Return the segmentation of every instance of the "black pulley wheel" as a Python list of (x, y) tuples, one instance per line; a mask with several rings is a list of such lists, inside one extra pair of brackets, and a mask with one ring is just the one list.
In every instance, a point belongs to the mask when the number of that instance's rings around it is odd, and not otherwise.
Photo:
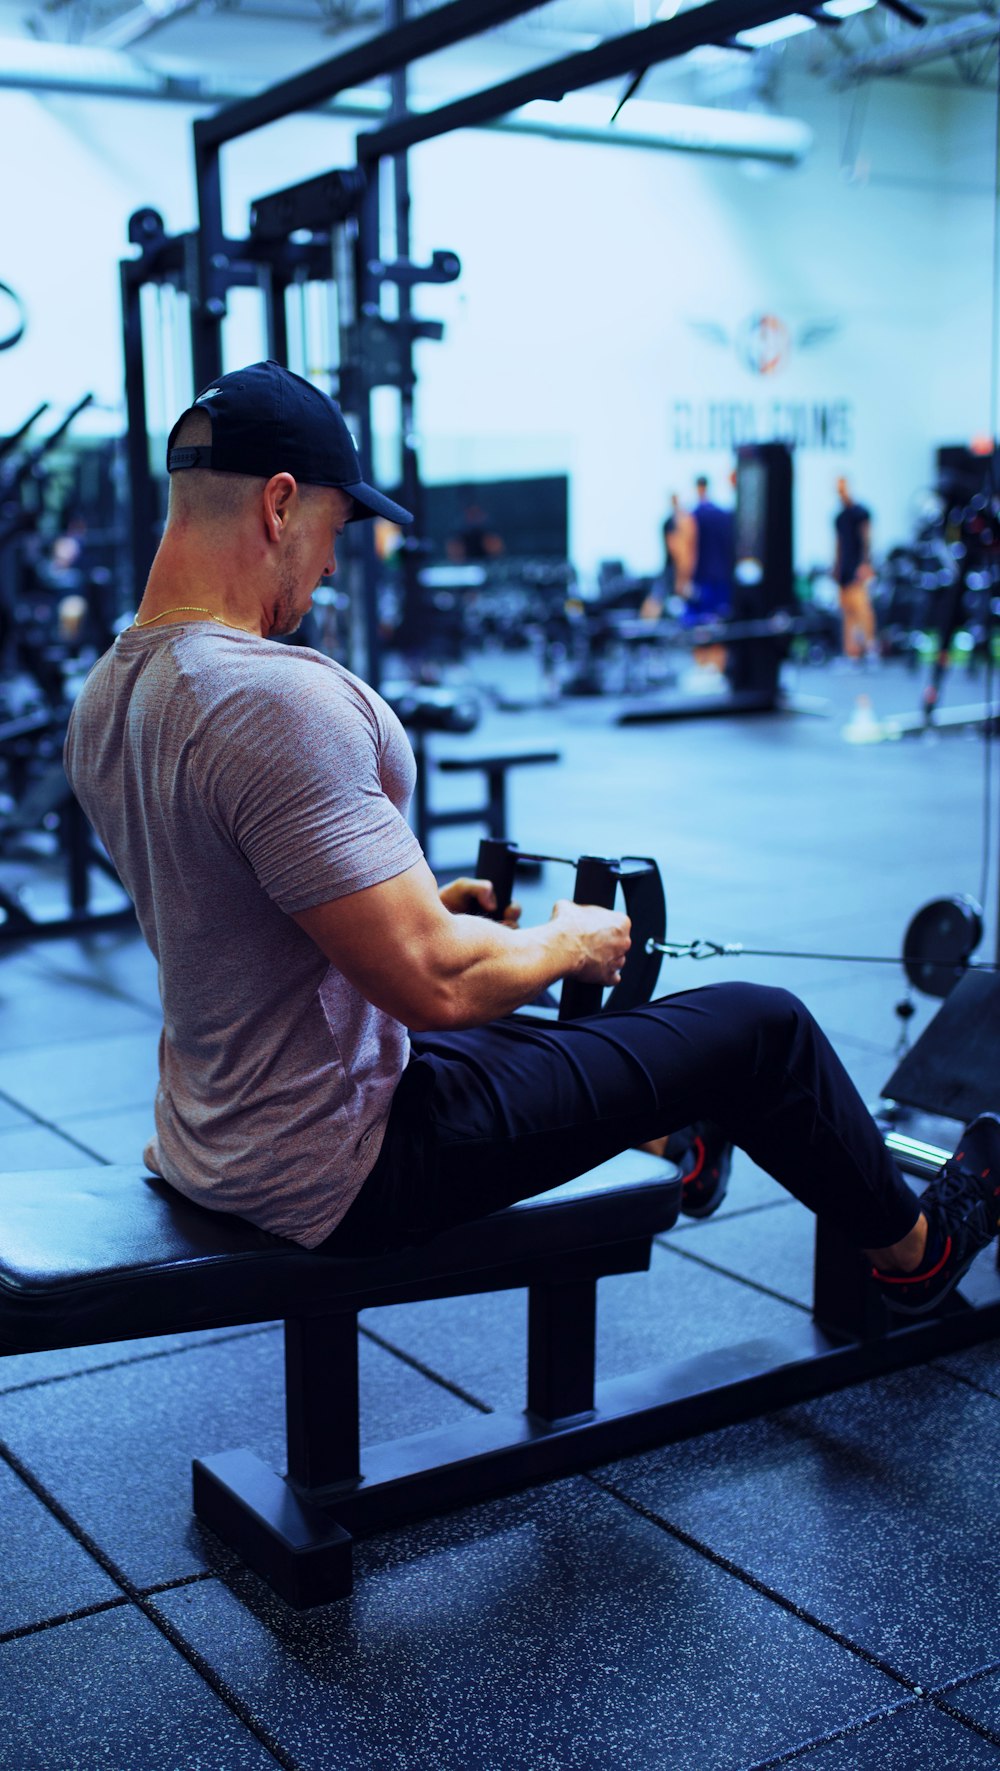
[(905, 933), (902, 954), (903, 967), (909, 983), (922, 993), (942, 999), (946, 997), (967, 969), (969, 959), (983, 937), (982, 909), (977, 902), (966, 894), (932, 901), (916, 913)]

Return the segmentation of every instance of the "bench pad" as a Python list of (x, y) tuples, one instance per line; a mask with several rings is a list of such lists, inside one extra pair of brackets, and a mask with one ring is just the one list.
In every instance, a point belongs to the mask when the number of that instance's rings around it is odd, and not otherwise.
[(530, 1283), (529, 1265), (549, 1255), (588, 1251), (647, 1238), (674, 1225), (681, 1185), (673, 1168), (639, 1152), (629, 1152), (560, 1188), (443, 1233), (421, 1246), (378, 1258), (340, 1259), (314, 1254), (231, 1216), (192, 1204), (139, 1166), (22, 1172), (0, 1176), (0, 1352), (12, 1353), (367, 1307), (427, 1294), (497, 1289), (497, 1273), (509, 1274), (510, 1287)]

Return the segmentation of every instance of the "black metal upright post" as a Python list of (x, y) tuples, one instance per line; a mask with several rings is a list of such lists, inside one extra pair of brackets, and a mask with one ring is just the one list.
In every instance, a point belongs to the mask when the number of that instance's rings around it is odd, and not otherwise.
[(289, 276), (275, 266), (271, 266), (266, 280), (265, 291), (267, 346), (268, 357), (287, 367), (289, 352), (287, 302), (287, 292), (290, 286)]
[[(398, 291), (401, 350), (405, 353), (405, 372), (400, 389), (400, 441), (401, 503), (414, 514), (414, 524), (402, 552), (402, 564), (404, 609), (411, 611), (418, 607), (421, 560), (420, 542), (424, 533), (422, 492), (417, 451), (414, 442), (415, 426), (413, 349), (409, 323), (412, 318), (412, 295), (410, 283), (404, 279), (398, 283)], [(408, 261), (411, 253), (410, 213), (411, 203), (408, 156), (404, 150), (391, 159), (394, 192), (395, 254), (398, 261)], [(406, 68), (401, 68), (390, 76), (391, 119), (403, 118), (408, 114), (408, 86)], [(405, 22), (407, 0), (388, 0), (390, 28), (397, 29)]]
[[(380, 284), (373, 268), (381, 256), (381, 217), (378, 170), (374, 168), (358, 210), (354, 258), (355, 271), (356, 319), (353, 342), (342, 355), (342, 382), (346, 377), (350, 410), (357, 421), (359, 450), (363, 471), (369, 479), (374, 479), (374, 443), (372, 413), (372, 373), (366, 341), (367, 322), (379, 316)], [(379, 574), (374, 524), (366, 521), (352, 532), (358, 552), (358, 579), (363, 600), (362, 628), (365, 651), (365, 677), (372, 687), (379, 688), (381, 681), (381, 648), (378, 607)]]
[[(404, 279), (398, 285), (399, 319), (401, 323), (400, 342), (405, 354), (406, 373), (400, 392), (401, 454), (401, 493), (404, 506), (413, 511), (416, 521), (416, 534), (421, 535), (421, 492), (417, 454), (414, 444), (414, 377), (412, 355), (412, 336), (407, 328), (412, 316), (412, 293), (410, 283)], [(410, 212), (411, 202), (408, 157), (405, 151), (391, 158), (394, 193), (395, 253), (398, 261), (409, 261), (411, 251)], [(407, 69), (401, 68), (390, 76), (391, 114), (393, 118), (406, 116), (408, 108)], [(396, 29), (406, 21), (406, 0), (389, 0), (390, 27)]]
[(191, 256), (187, 290), (190, 302), (193, 377), (196, 391), (204, 389), (221, 374), (223, 369), (221, 328), (226, 309), (228, 256), (223, 225), (221, 167), (221, 144), (208, 127), (212, 118), (197, 120), (194, 125), (194, 149), (199, 220), (194, 252)]
[(141, 275), (129, 259), (120, 266), (127, 427), (126, 444), (129, 490), (129, 531), (132, 580), (131, 593), (136, 606), (140, 601), (156, 547), (155, 529), (157, 518), (154, 483), (150, 469), (145, 374), (141, 310)]

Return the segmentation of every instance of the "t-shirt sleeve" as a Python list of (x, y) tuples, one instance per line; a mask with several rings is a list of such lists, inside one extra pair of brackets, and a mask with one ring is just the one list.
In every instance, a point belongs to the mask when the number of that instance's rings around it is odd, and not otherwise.
[(286, 913), (303, 910), (393, 878), (419, 861), (422, 853), (418, 840), (382, 786), (380, 764), (384, 739), (374, 711), (334, 680), (269, 687), (253, 698), (252, 714), (241, 709), (237, 730), (228, 733), (224, 744), (210, 747), (221, 760), (211, 791), (216, 812), (269, 897)]

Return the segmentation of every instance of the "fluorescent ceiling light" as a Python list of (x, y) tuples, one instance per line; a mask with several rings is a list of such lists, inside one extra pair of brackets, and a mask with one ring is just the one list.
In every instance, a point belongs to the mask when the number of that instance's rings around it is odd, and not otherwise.
[(824, 0), (823, 10), (828, 16), (838, 19), (843, 19), (874, 7), (878, 0)]
[(799, 14), (794, 13), (784, 18), (736, 33), (736, 42), (751, 48), (763, 48), (793, 37), (815, 28), (814, 21)]
[(72, 45), (3, 38), (0, 65), (0, 86), (23, 86), (35, 80), (51, 89), (73, 90), (82, 83), (116, 92), (157, 95), (165, 83), (162, 75), (115, 51)]

